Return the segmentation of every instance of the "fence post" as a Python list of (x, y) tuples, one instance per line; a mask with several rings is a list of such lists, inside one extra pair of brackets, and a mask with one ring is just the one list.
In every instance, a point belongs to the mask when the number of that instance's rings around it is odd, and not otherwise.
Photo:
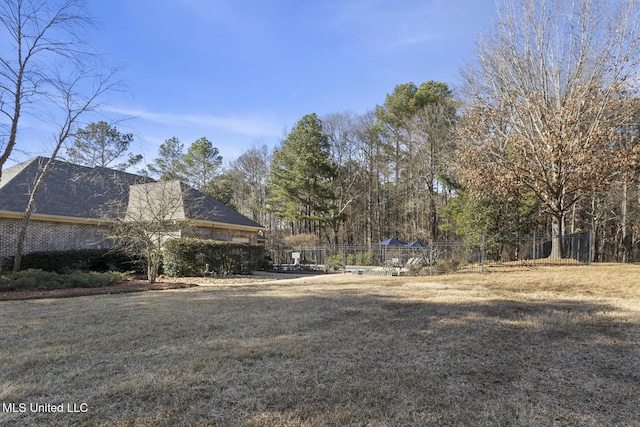
[(433, 240), (431, 240), (430, 243), (430, 247), (429, 266), (429, 276), (432, 276), (433, 272), (433, 265), (434, 261), (433, 257), (434, 253), (433, 246)]
[(328, 271), (327, 258), (327, 245), (323, 245), (322, 258), (322, 263), (324, 266), (324, 271), (326, 272)]
[(481, 253), (481, 274), (484, 274), (485, 266), (485, 235), (484, 232), (482, 236)]
[(345, 272), (347, 271), (346, 252), (346, 240), (343, 244), (342, 252), (343, 268), (343, 272)]
[(536, 233), (534, 230), (533, 235), (533, 240), (532, 263), (532, 267), (535, 267), (536, 255)]

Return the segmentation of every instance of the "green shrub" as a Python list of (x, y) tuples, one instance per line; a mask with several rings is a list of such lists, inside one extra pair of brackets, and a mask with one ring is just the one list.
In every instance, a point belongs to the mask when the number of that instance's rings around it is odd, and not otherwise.
[(426, 272), (428, 275), (428, 268), (426, 268), (421, 264), (417, 263), (419, 264), (414, 264), (409, 267), (409, 275), (412, 276), (420, 276), (425, 274)]
[[(362, 266), (373, 265), (375, 256), (373, 251), (369, 250), (370, 251), (360, 251), (354, 254), (350, 254), (346, 256), (346, 264), (351, 265)], [(341, 254), (337, 254), (340, 258), (340, 262), (342, 262)]]
[(253, 245), (188, 238), (175, 238), (167, 241), (163, 248), (163, 265), (165, 274), (175, 277), (202, 276), (206, 272), (224, 275), (235, 274), (250, 274), (264, 265), (264, 248), (260, 245)]
[(327, 269), (335, 270), (339, 270), (344, 268), (342, 253), (338, 252), (332, 254), (327, 257), (326, 266)]
[[(135, 261), (122, 252), (111, 249), (84, 249), (80, 250), (56, 251), (48, 251), (34, 252), (23, 255), (21, 262), (21, 270), (35, 269), (52, 272), (63, 273), (68, 273), (74, 271), (95, 271), (99, 272), (114, 271), (124, 271), (137, 270)], [(13, 257), (3, 259), (3, 267), (2, 271), (6, 272), (11, 270), (13, 266)]]
[(463, 262), (459, 260), (453, 259), (449, 259), (445, 260), (439, 260), (434, 264), (433, 269), (433, 273), (436, 274), (451, 273), (457, 271), (460, 267)]
[(104, 273), (75, 271), (68, 274), (62, 274), (35, 269), (22, 270), (13, 276), (0, 276), (0, 291), (39, 290), (62, 289), (81, 287), (101, 287), (114, 284), (123, 279), (126, 275), (125, 273), (115, 272), (108, 272)]
[(372, 265), (374, 264), (374, 255), (373, 251), (369, 250), (370, 251), (362, 252), (358, 252), (356, 256), (356, 263), (361, 266)]

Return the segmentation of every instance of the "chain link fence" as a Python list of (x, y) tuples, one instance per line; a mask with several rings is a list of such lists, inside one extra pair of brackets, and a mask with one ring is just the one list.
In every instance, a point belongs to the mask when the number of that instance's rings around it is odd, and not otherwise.
[[(458, 272), (482, 273), (493, 269), (515, 267), (531, 267), (547, 265), (589, 265), (592, 258), (592, 242), (591, 231), (555, 237), (539, 235), (507, 238), (491, 238), (485, 237), (479, 242), (431, 242), (416, 246), (399, 245), (351, 246), (332, 247), (328, 246), (295, 246), (278, 245), (267, 247), (267, 255), (274, 269), (286, 271), (303, 270), (337, 271), (362, 275), (434, 275)], [(554, 239), (558, 250), (553, 251)]]

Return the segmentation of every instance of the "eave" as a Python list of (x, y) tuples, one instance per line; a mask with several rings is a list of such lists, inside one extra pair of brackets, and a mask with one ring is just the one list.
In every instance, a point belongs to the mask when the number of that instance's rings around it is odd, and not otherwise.
[[(84, 218), (72, 217), (55, 215), (32, 213), (30, 220), (39, 221), (45, 221), (65, 223), (87, 224), (98, 225), (106, 225), (110, 222), (104, 219), (90, 218)], [(24, 212), (20, 212), (0, 210), (0, 218), (17, 219), (22, 219), (24, 216)]]
[[(100, 226), (107, 226), (111, 221), (103, 219), (91, 218), (82, 218), (33, 213), (31, 216), (31, 220), (38, 221), (46, 221), (63, 223), (88, 224)], [(191, 225), (222, 229), (252, 232), (258, 232), (267, 228), (217, 222), (197, 220), (186, 220)], [(20, 212), (0, 210), (0, 218), (17, 219), (23, 219), (24, 213)]]
[(188, 223), (192, 225), (222, 229), (228, 229), (240, 231), (256, 232), (267, 229), (264, 227), (259, 227), (243, 225), (235, 224), (231, 224), (219, 222), (198, 220), (187, 220)]

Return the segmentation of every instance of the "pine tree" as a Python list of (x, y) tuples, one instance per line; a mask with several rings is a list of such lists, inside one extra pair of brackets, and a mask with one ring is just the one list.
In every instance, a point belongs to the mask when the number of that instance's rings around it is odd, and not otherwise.
[(267, 203), (271, 211), (290, 225), (293, 233), (314, 233), (321, 236), (330, 223), (341, 220), (336, 203), (337, 198), (332, 183), (336, 169), (331, 159), (328, 137), (322, 132), (322, 123), (315, 113), (305, 116), (300, 120), (274, 155), (270, 170), (269, 185), (270, 194)]
[(159, 157), (155, 159), (152, 164), (147, 165), (150, 172), (161, 180), (165, 181), (176, 180), (186, 181), (183, 158), (184, 156), (183, 152), (184, 146), (177, 137), (172, 137), (159, 146)]
[(219, 151), (206, 137), (202, 137), (191, 144), (183, 158), (183, 162), (184, 174), (188, 182), (192, 187), (202, 191), (207, 188), (212, 186), (215, 179), (219, 174), (222, 163), (222, 157), (219, 153)]
[[(66, 151), (68, 159), (71, 163), (92, 167), (96, 166), (103, 167), (110, 167), (120, 170), (124, 170), (137, 164), (142, 160), (142, 155), (128, 152), (130, 146), (133, 141), (133, 134), (130, 133), (126, 134), (119, 132), (116, 127), (112, 126), (103, 120), (96, 123), (91, 123), (83, 129), (79, 129), (76, 133), (76, 137), (72, 147), (68, 147)], [(125, 155), (128, 159), (112, 167), (113, 162), (124, 157)]]

